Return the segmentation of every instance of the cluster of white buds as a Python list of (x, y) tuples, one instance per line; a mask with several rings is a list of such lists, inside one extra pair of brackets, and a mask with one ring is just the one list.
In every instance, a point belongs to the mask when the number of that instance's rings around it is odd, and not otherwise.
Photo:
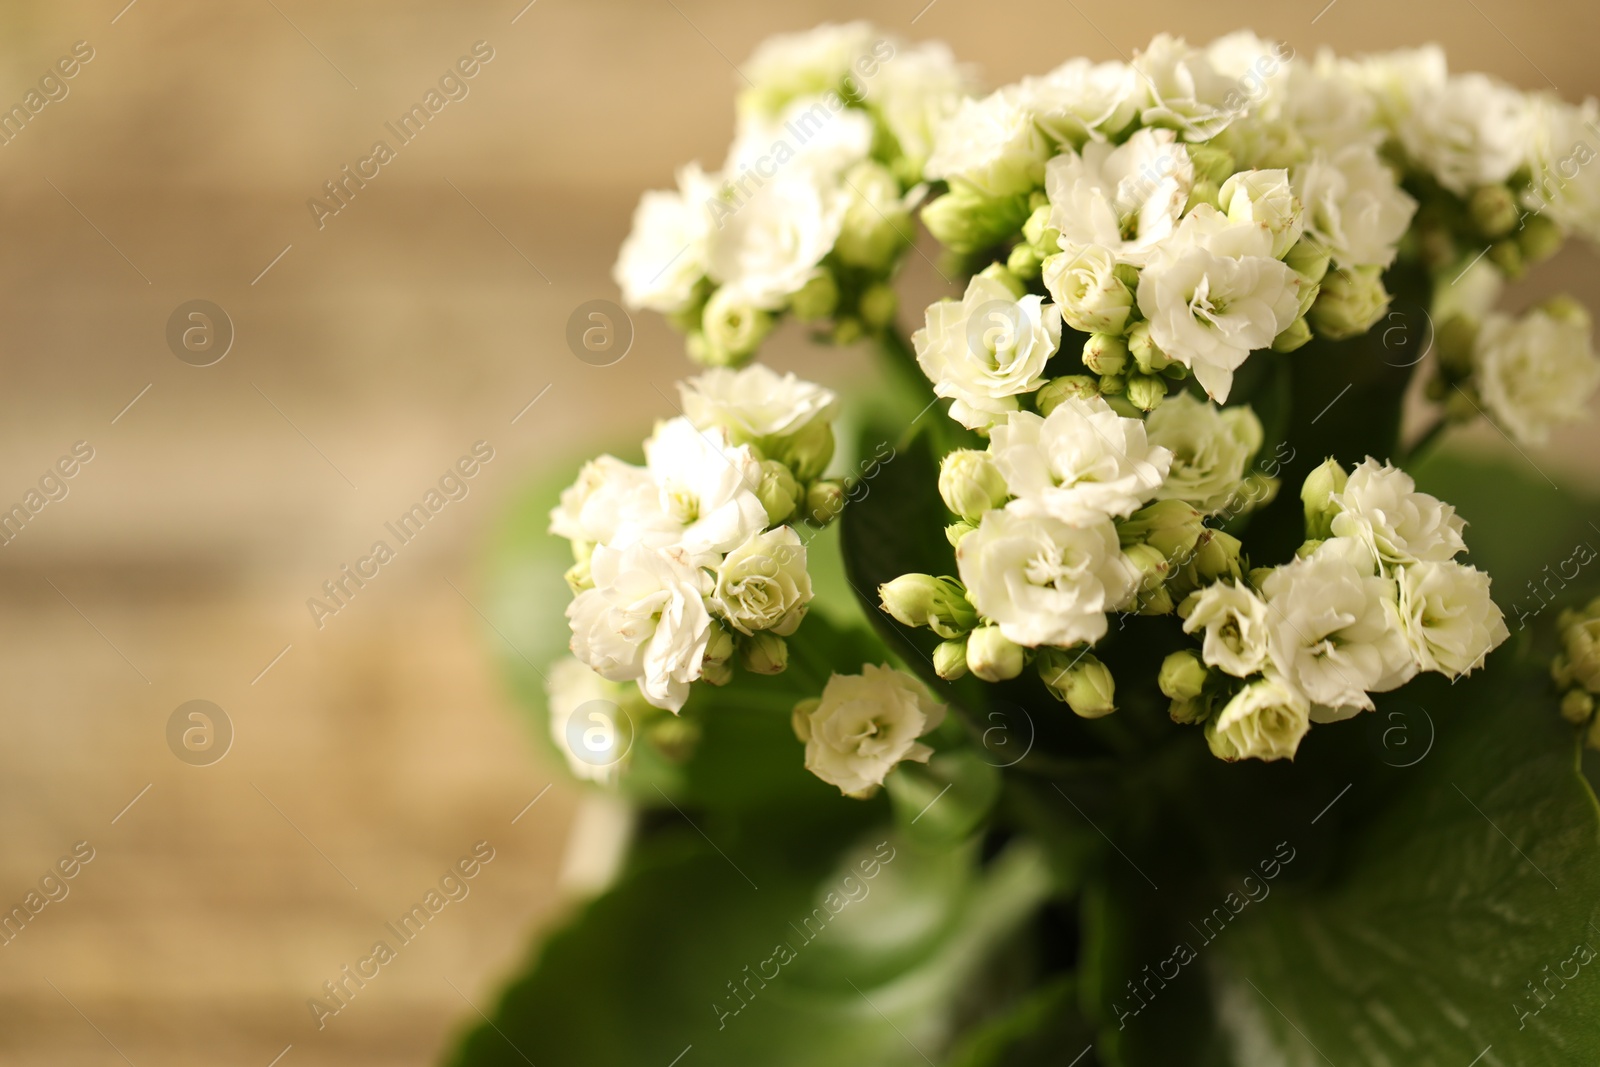
[(780, 673), (787, 665), (786, 637), (798, 627), (813, 596), (804, 543), (794, 528), (811, 502), (827, 498), (816, 519), (832, 519), (839, 486), (820, 478), (833, 454), (834, 393), (756, 364), (739, 371), (715, 369), (679, 385), (684, 415), (661, 423), (645, 446), (646, 464), (639, 467), (605, 455), (587, 464), (551, 514), (551, 532), (570, 539), (576, 561), (567, 576), (576, 596), (568, 609), (574, 655), (607, 680), (636, 683), (649, 704), (676, 712), (683, 706), (693, 682), (726, 683), (736, 662), (756, 673)]
[(1563, 691), (1560, 706), (1561, 713), (1568, 721), (1587, 728), (1585, 736), (1589, 747), (1600, 749), (1600, 722), (1594, 714), (1597, 700), (1600, 696), (1600, 597), (1596, 597), (1580, 608), (1563, 610), (1558, 617), (1561, 650), (1552, 662), (1552, 676), (1558, 688)]

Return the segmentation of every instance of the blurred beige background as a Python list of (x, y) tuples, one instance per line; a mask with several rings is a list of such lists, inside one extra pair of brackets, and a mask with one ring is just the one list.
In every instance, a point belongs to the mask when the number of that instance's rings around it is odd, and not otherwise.
[[(1324, 43), (1353, 52), (1440, 40), (1455, 64), (1578, 98), (1600, 89), (1592, 54), (1600, 16), (1596, 5), (1477, 0), (1409, 6), (1370, 0), (1300, 3), (1015, 4), (966, 0), (758, 5), (711, 0), (317, 4), (302, 0), (12, 0), (0, 18), (0, 104), (16, 103), (79, 39), (95, 56), (0, 153), (0, 505), (9, 509), (75, 441), (89, 441), (95, 457), (0, 555), (0, 904), (7, 912), (81, 839), (96, 857), (0, 954), (0, 1061), (9, 1064), (428, 1064), (522, 957), (530, 933), (560, 913), (558, 871), (577, 795), (535, 745), (494, 672), (479, 556), (494, 522), (520, 484), (599, 442), (638, 436), (685, 367), (678, 342), (657, 318), (642, 315), (631, 355), (603, 370), (575, 360), (563, 341), (566, 318), (584, 300), (616, 297), (608, 269), (638, 195), (691, 158), (720, 162), (731, 128), (735, 63), (767, 33), (862, 16), (906, 37), (945, 37), (994, 84), (1077, 55), (1126, 56), (1160, 29), (1203, 39), (1246, 25), (1307, 52)], [(496, 449), (464, 500), (452, 504), (319, 631), (304, 604), (480, 439)], [(496, 851), (471, 888), (319, 1032), (305, 1003), (482, 839)], [(494, 51), (469, 88), (319, 231), (306, 205), (480, 39)], [(226, 359), (203, 369), (178, 361), (164, 339), (169, 314), (195, 297), (223, 306), (237, 333)], [(236, 728), (231, 752), (208, 768), (180, 763), (165, 740), (169, 715), (191, 698), (216, 702)], [(781, 337), (773, 360), (840, 383), (862, 353), (826, 353)], [(1543, 270), (1594, 304), (1600, 295), (1591, 255), (1573, 252)], [(1575, 471), (1600, 438), (1575, 432), (1533, 458), (1550, 471)]]

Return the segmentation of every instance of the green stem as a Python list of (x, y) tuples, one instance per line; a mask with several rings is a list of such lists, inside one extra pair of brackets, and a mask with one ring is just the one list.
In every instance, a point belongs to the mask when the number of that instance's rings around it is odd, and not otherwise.
[(1436, 448), (1444, 433), (1448, 428), (1451, 420), (1441, 415), (1417, 440), (1407, 451), (1404, 458), (1404, 466), (1410, 466), (1424, 459)]

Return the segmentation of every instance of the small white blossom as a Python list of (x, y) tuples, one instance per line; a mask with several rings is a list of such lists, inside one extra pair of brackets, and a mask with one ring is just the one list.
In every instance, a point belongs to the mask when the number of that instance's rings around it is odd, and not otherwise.
[(819, 420), (830, 420), (836, 412), (839, 398), (829, 389), (797, 378), (792, 372), (781, 375), (763, 364), (756, 363), (739, 370), (716, 367), (678, 385), (684, 414), (700, 430), (718, 426), (728, 429), (736, 445), (792, 437)]
[(949, 414), (968, 428), (985, 429), (1019, 407), (1017, 397), (1037, 390), (1044, 381), (1044, 367), (1059, 345), (1061, 332), (1060, 312), (1037, 295), (1019, 297), (1001, 282), (980, 274), (971, 278), (962, 300), (939, 300), (927, 308), (924, 326), (911, 337), (919, 365), (933, 384), (937, 395), (955, 400)]
[(680, 170), (678, 190), (645, 192), (635, 212), (632, 229), (622, 245), (612, 274), (628, 306), (672, 314), (688, 306), (700, 281), (707, 274), (712, 217), (706, 205), (716, 194), (715, 182), (692, 164)]
[(1287, 171), (1282, 169), (1239, 171), (1229, 177), (1219, 189), (1220, 208), (1232, 222), (1253, 224), (1265, 228), (1270, 236), (1270, 256), (1281, 259), (1299, 238), (1304, 226), (1300, 201), (1291, 187)]
[(892, 58), (883, 62), (875, 75), (864, 84), (869, 105), (878, 111), (903, 156), (910, 176), (919, 178), (934, 147), (937, 130), (957, 109), (972, 87), (973, 79), (968, 71), (956, 61), (948, 47), (940, 42), (928, 41), (913, 45), (899, 44)]
[(1293, 185), (1305, 208), (1305, 231), (1340, 267), (1389, 266), (1418, 206), (1414, 198), (1400, 188), (1393, 174), (1370, 145), (1358, 144), (1344, 148), (1330, 157), (1320, 152), (1293, 170)]
[(728, 432), (719, 426), (699, 431), (685, 418), (675, 418), (661, 423), (645, 447), (648, 468), (657, 488), (659, 512), (642, 520), (638, 538), (658, 548), (680, 547), (695, 561), (709, 560), (736, 547), (767, 526), (767, 514), (755, 491), (762, 481), (759, 461), (748, 446), (734, 445)]
[(964, 536), (957, 548), (958, 571), (972, 606), (998, 626), (1003, 636), (1018, 645), (1067, 647), (1099, 640), (1107, 631), (1106, 613), (1126, 607), (1134, 592), (1133, 573), (1122, 557), (1114, 524), (1105, 516), (1085, 511), (1072, 523), (1044, 513), (1029, 513), (1014, 506), (986, 513), (977, 529)]
[(656, 486), (647, 469), (629, 464), (610, 455), (603, 455), (583, 465), (575, 484), (562, 491), (559, 505), (550, 512), (549, 533), (582, 543), (619, 545), (619, 533), (626, 527), (636, 528), (639, 516), (652, 514), (656, 507)]
[(1141, 116), (1144, 126), (1170, 128), (1178, 131), (1185, 140), (1193, 142), (1207, 141), (1220, 133), (1239, 113), (1230, 106), (1230, 94), (1235, 92), (1237, 82), (1215, 69), (1208, 54), (1189, 46), (1183, 39), (1160, 33), (1147, 48), (1135, 55), (1132, 64), (1140, 75), (1148, 94)]
[(1587, 418), (1589, 401), (1600, 384), (1600, 360), (1596, 359), (1587, 325), (1536, 308), (1517, 319), (1494, 312), (1485, 317), (1473, 352), (1474, 380), (1487, 414), (1520, 443), (1538, 445), (1546, 443), (1553, 428)]
[(1056, 144), (1076, 149), (1089, 141), (1104, 141), (1125, 129), (1136, 117), (1143, 99), (1144, 90), (1137, 72), (1126, 64), (1114, 61), (1096, 64), (1084, 58), (1074, 58), (1044, 76), (1023, 78), (1018, 90), (1022, 102), (1046, 136)]
[(1440, 672), (1453, 678), (1481, 666), (1487, 654), (1510, 636), (1500, 610), (1490, 598), (1490, 577), (1482, 571), (1453, 562), (1418, 562), (1398, 571), (1399, 619), (1419, 670)]
[(945, 706), (932, 699), (921, 685), (909, 676), (885, 666), (866, 664), (860, 675), (831, 675), (820, 699), (797, 706), (792, 720), (797, 736), (806, 744), (805, 767), (818, 777), (839, 788), (844, 795), (861, 798), (872, 795), (901, 761), (927, 762), (934, 750), (917, 740), (943, 722)]
[(1044, 260), (1042, 267), (1043, 281), (1067, 324), (1080, 332), (1121, 334), (1131, 313), (1133, 298), (1127, 284), (1115, 274), (1116, 256), (1103, 246), (1091, 245), (1052, 255)]
[(1045, 418), (1031, 412), (1015, 412), (991, 431), (991, 451), (1019, 510), (1044, 512), (1070, 522), (1085, 511), (1124, 518), (1156, 495), (1170, 468), (1173, 454), (1166, 448), (1149, 444), (1143, 420), (1119, 416), (1101, 397), (1066, 398)]
[(764, 39), (739, 69), (749, 88), (740, 95), (740, 112), (763, 111), (774, 114), (794, 98), (840, 89), (846, 77), (860, 79), (869, 59), (893, 55), (893, 45), (878, 38), (870, 22), (854, 21), (842, 24), (826, 24), (801, 32), (774, 35)]
[(1204, 629), (1202, 656), (1205, 663), (1236, 677), (1245, 678), (1266, 668), (1269, 661), (1269, 616), (1267, 604), (1246, 586), (1217, 582), (1201, 590), (1184, 625), (1186, 634)]
[(1320, 545), (1311, 555), (1274, 569), (1260, 586), (1269, 609), (1271, 659), (1278, 674), (1313, 702), (1333, 708), (1374, 706), (1369, 693), (1388, 691), (1410, 679), (1417, 669), (1398, 629), (1395, 582), (1375, 574), (1376, 566), (1366, 547), (1353, 539), (1335, 538)]
[(1227, 508), (1237, 493), (1248, 468), (1264, 439), (1260, 421), (1249, 406), (1219, 408), (1184, 391), (1164, 401), (1145, 421), (1149, 442), (1169, 450), (1173, 457), (1167, 478), (1155, 494), (1155, 499), (1180, 499), (1207, 514), (1215, 514)]
[(1299, 744), (1311, 727), (1310, 709), (1305, 697), (1281, 679), (1269, 676), (1242, 688), (1206, 726), (1207, 742), (1216, 756), (1229, 760), (1253, 758), (1268, 761), (1294, 757)]
[(1025, 193), (1041, 185), (1049, 146), (1029, 111), (1019, 103), (1015, 93), (1003, 90), (983, 98), (963, 100), (952, 115), (938, 126), (934, 148), (924, 169), (927, 177), (967, 185), (986, 196), (999, 197)]
[(1399, 468), (1378, 463), (1370, 457), (1352, 471), (1343, 491), (1334, 495), (1333, 502), (1340, 509), (1331, 522), (1334, 536), (1357, 539), (1376, 559), (1387, 565), (1448, 560), (1467, 549), (1461, 534), (1466, 523), (1456, 515), (1454, 508), (1429, 494), (1418, 492), (1411, 476)]
[(750, 196), (731, 200), (726, 186), (708, 210), (718, 223), (709, 243), (707, 274), (728, 290), (728, 297), (734, 304), (770, 310), (779, 309), (814, 276), (823, 258), (831, 251), (841, 229), (848, 203), (847, 192), (832, 181), (806, 167), (777, 168), (774, 179), (759, 187), (749, 182)]
[(1379, 101), (1393, 120), (1396, 135), (1411, 160), (1428, 171), (1446, 189), (1465, 196), (1477, 187), (1507, 180), (1525, 161), (1530, 131), (1528, 106), (1521, 92), (1488, 76), (1476, 73), (1443, 76), (1443, 59), (1425, 51), (1419, 55), (1402, 53), (1398, 66), (1376, 68), (1380, 92), (1395, 94)]
[(738, 632), (748, 635), (756, 631), (770, 631), (781, 636), (791, 635), (801, 622), (812, 597), (812, 587), (807, 568), (807, 550), (791, 526), (782, 526), (770, 531), (754, 535), (727, 555), (718, 569), (713, 599), (718, 610)]
[(751, 191), (766, 184), (781, 170), (806, 170), (824, 185), (835, 181), (839, 175), (870, 155), (874, 130), (869, 114), (856, 108), (836, 107), (824, 96), (802, 96), (793, 100), (771, 118), (757, 113), (741, 115), (721, 176), (724, 193), (736, 203), (751, 195)]
[(1060, 248), (1070, 253), (1086, 245), (1108, 249), (1119, 261), (1141, 266), (1174, 229), (1185, 206), (1194, 180), (1193, 165), (1187, 149), (1169, 129), (1141, 129), (1119, 146), (1092, 141), (1084, 145), (1081, 152), (1066, 151), (1049, 161), (1044, 179), (1051, 206), (1050, 225), (1060, 231)]
[(572, 630), (571, 652), (603, 677), (618, 682), (635, 681), (648, 703), (677, 713), (687, 699), (691, 683), (699, 677), (712, 622), (704, 602), (708, 577), (678, 550), (656, 551), (640, 543), (621, 550), (597, 546), (590, 561), (595, 586), (579, 594), (568, 606), (566, 613)]
[(1577, 106), (1545, 93), (1530, 97), (1530, 128), (1529, 163), (1532, 171), (1531, 183), (1522, 196), (1524, 206), (1588, 237), (1592, 241), (1600, 241), (1600, 166), (1595, 165), (1600, 149), (1600, 104), (1592, 97)]

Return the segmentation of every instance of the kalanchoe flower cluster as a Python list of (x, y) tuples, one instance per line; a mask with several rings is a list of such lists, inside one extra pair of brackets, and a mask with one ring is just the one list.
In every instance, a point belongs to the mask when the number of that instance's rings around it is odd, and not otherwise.
[(759, 673), (778, 673), (787, 665), (785, 638), (797, 628), (812, 597), (805, 546), (793, 527), (811, 498), (831, 495), (820, 477), (832, 454), (835, 396), (827, 390), (758, 365), (739, 371), (717, 369), (680, 385), (685, 416), (661, 422), (645, 445), (646, 463), (642, 468), (605, 455), (588, 464), (551, 514), (551, 532), (571, 539), (576, 562), (567, 575), (576, 596), (568, 609), (574, 655), (607, 680), (637, 683), (646, 702), (678, 712), (696, 679), (718, 684), (729, 680), (734, 659)]
[(1570, 722), (1586, 728), (1585, 739), (1590, 748), (1600, 749), (1600, 721), (1594, 714), (1597, 700), (1600, 696), (1600, 596), (1581, 607), (1562, 611), (1557, 622), (1562, 648), (1553, 661), (1551, 671), (1554, 682), (1562, 694), (1560, 713)]
[(1289, 565), (1251, 570), (1245, 579), (1213, 583), (1190, 595), (1179, 609), (1187, 632), (1202, 635), (1201, 652), (1175, 652), (1163, 665), (1160, 681), (1177, 722), (1204, 723), (1211, 750), (1222, 759), (1290, 759), (1313, 722), (1335, 721), (1374, 707), (1371, 694), (1393, 690), (1424, 670), (1455, 677), (1472, 672), (1508, 635), (1499, 609), (1489, 597), (1489, 576), (1453, 559), (1465, 550), (1461, 521), (1450, 506), (1418, 490), (1405, 472), (1369, 459), (1348, 474), (1332, 459), (1313, 472), (1301, 487), (1309, 539)]
[(738, 126), (727, 159), (716, 173), (691, 164), (679, 173), (677, 190), (646, 192), (613, 273), (628, 305), (665, 313), (687, 333), (690, 355), (708, 365), (738, 365), (752, 356), (781, 313), (807, 321), (831, 320), (836, 341), (883, 329), (895, 312), (895, 296), (885, 283), (911, 244), (912, 218), (933, 127), (952, 111), (966, 88), (966, 76), (942, 44), (907, 44), (859, 22), (770, 39), (744, 66), (747, 87), (738, 101)]
[(929, 696), (925, 688), (909, 675), (886, 666), (867, 664), (860, 675), (831, 675), (819, 699), (803, 701), (795, 707), (791, 721), (796, 735), (805, 745), (805, 767), (823, 780), (838, 787), (845, 795), (862, 798), (874, 795), (894, 766), (905, 760), (927, 763), (934, 750), (917, 739), (940, 725), (947, 709)]

